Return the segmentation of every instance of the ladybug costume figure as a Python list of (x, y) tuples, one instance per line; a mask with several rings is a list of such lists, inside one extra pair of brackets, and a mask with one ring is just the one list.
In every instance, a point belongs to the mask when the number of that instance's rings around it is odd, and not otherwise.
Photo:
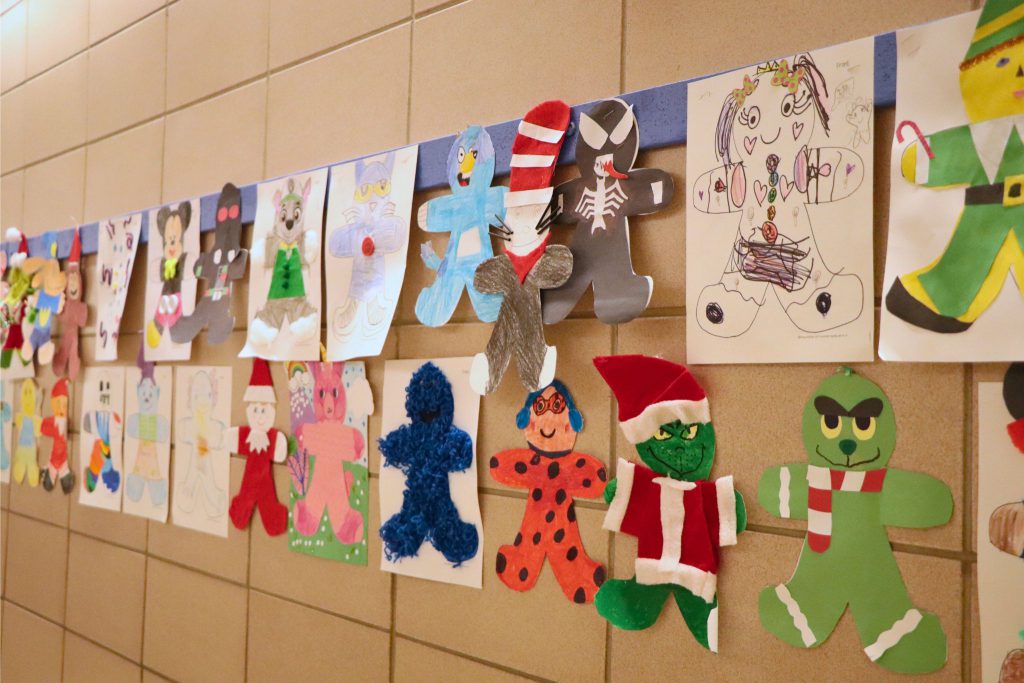
[(496, 481), (510, 486), (531, 489), (520, 529), (513, 544), (500, 547), (496, 560), (498, 577), (513, 590), (526, 591), (535, 585), (546, 556), (566, 597), (579, 604), (592, 602), (605, 577), (605, 568), (587, 554), (582, 545), (574, 505), (574, 497), (599, 498), (604, 491), (607, 477), (605, 465), (593, 456), (573, 451), (577, 436), (583, 425), (583, 419), (565, 385), (555, 379), (550, 385), (529, 394), (516, 419), (517, 427), (523, 430), (529, 447), (503, 451), (490, 458), (491, 477)]

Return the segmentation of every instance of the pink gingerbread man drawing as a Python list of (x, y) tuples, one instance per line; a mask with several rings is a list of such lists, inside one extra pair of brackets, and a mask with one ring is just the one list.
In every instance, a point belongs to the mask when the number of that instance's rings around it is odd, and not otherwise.
[(304, 536), (316, 535), (325, 508), (337, 539), (346, 544), (357, 542), (363, 538), (363, 515), (352, 507), (349, 501), (354, 479), (353, 472), (345, 470), (344, 463), (359, 460), (364, 453), (365, 443), (360, 431), (345, 424), (347, 401), (352, 401), (353, 411), (362, 414), (372, 413), (372, 396), (369, 400), (369, 386), (364, 379), (350, 387), (352, 397), (347, 396), (343, 380), (344, 362), (329, 363), (308, 363), (314, 381), (313, 402), (316, 420), (301, 426), (296, 433), (299, 450), (305, 449), (315, 460), (313, 473), (306, 496), (295, 504), (293, 523), (297, 531)]

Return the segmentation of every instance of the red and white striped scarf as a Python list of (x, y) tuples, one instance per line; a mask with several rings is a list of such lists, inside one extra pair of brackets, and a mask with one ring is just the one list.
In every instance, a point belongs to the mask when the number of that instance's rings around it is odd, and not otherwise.
[(886, 468), (867, 471), (847, 471), (809, 465), (807, 470), (808, 490), (808, 525), (807, 538), (810, 549), (821, 554), (829, 548), (832, 534), (832, 491), (843, 491), (877, 493), (881, 491), (886, 473)]

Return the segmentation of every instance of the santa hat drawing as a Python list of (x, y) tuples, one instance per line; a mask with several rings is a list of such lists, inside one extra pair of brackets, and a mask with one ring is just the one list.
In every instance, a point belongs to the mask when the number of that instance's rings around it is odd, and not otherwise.
[(29, 252), (27, 238), (21, 231), (14, 227), (9, 227), (6, 233), (6, 237), (8, 241), (17, 241), (18, 245), (16, 253), (10, 256), (9, 263), (12, 268), (19, 268), (28, 257)]
[(80, 230), (77, 228), (74, 229), (73, 241), (67, 263), (69, 269), (73, 266), (77, 269), (79, 266), (81, 258), (81, 245)]
[(519, 123), (518, 130), (512, 146), (510, 185), (504, 199), (506, 208), (549, 203), (552, 195), (551, 180), (569, 122), (571, 111), (569, 106), (561, 101), (552, 100), (541, 103), (530, 110)]
[(51, 398), (57, 398), (62, 397), (67, 398), (69, 393), (68, 390), (68, 378), (60, 378), (55, 383), (51, 392)]
[(277, 399), (268, 362), (260, 358), (254, 358), (250, 380), (244, 395), (243, 400), (247, 402), (260, 403), (276, 403)]
[(709, 404), (705, 392), (686, 367), (663, 359), (641, 355), (619, 355), (593, 358), (593, 363), (615, 395), (618, 402), (618, 416), (620, 427), (629, 443), (640, 443), (654, 436), (661, 425), (678, 420), (686, 424), (705, 423), (710, 422)]

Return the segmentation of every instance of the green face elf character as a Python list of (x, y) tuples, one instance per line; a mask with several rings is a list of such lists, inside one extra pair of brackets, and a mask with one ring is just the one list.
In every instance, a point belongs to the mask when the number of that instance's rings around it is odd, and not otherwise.
[(927, 673), (941, 668), (946, 660), (946, 639), (937, 615), (916, 609), (909, 598), (886, 534), (886, 525), (923, 528), (945, 524), (952, 514), (952, 498), (948, 486), (929, 475), (886, 467), (895, 447), (896, 421), (890, 402), (878, 386), (847, 368), (843, 368), (819, 384), (804, 409), (802, 430), (808, 462), (777, 466), (767, 469), (759, 483), (759, 502), (771, 513), (783, 518), (808, 520), (808, 531), (796, 570), (787, 583), (765, 588), (760, 594), (760, 615), (763, 626), (787, 643), (798, 647), (813, 648), (826, 640), (849, 604), (866, 656), (883, 667), (901, 673)]
[(961, 94), (970, 124), (939, 131), (907, 147), (901, 159), (901, 174), (910, 181), (928, 188), (965, 187), (964, 208), (945, 251), (931, 264), (896, 279), (885, 298), (889, 312), (915, 326), (943, 334), (966, 331), (997, 297), (1012, 266), (1019, 282), (1024, 276), (1024, 150), (1019, 126), (1024, 125), (1024, 0), (987, 0), (960, 70)]
[(701, 645), (717, 653), (718, 640), (717, 579), (720, 546), (734, 545), (747, 524), (743, 499), (734, 488), (731, 476), (708, 480), (713, 465), (716, 441), (705, 392), (685, 367), (665, 360), (639, 355), (596, 357), (593, 362), (618, 399), (620, 425), (627, 439), (634, 444), (643, 465), (618, 459), (617, 478), (609, 481), (604, 493), (610, 505), (603, 527), (638, 537), (638, 547), (634, 578), (606, 580), (594, 598), (599, 613), (612, 624), (626, 630), (646, 629), (655, 623), (669, 594), (673, 596), (689, 629)]

